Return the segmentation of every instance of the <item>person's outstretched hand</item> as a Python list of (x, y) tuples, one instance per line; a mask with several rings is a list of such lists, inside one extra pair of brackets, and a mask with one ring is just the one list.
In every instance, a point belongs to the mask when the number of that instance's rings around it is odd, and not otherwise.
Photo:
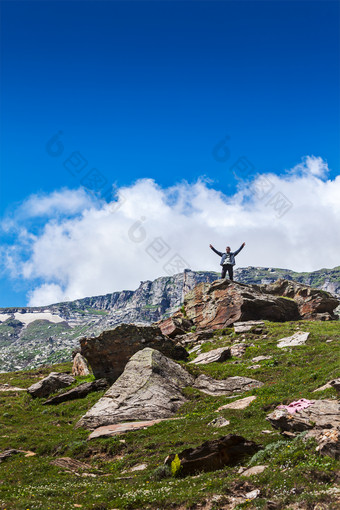
[(212, 248), (212, 246), (213, 245), (209, 244), (209, 247)]
[(242, 247), (244, 247), (246, 243), (244, 242), (243, 241)]

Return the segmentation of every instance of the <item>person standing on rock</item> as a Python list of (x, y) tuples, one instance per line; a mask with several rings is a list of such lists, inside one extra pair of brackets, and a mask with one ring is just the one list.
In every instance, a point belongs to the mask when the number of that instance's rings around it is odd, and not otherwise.
[(232, 282), (233, 280), (233, 267), (235, 264), (235, 256), (242, 250), (245, 245), (245, 242), (243, 242), (239, 249), (234, 252), (231, 252), (231, 250), (229, 246), (226, 247), (226, 251), (227, 252), (223, 253), (217, 250), (210, 244), (209, 246), (217, 255), (221, 256), (221, 259), (220, 264), (222, 267), (221, 279), (226, 277), (226, 273), (228, 272), (229, 278)]

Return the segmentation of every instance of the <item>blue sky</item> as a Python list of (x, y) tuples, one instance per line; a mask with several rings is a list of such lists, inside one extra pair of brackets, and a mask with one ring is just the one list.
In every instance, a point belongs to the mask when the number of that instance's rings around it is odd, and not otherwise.
[[(87, 161), (87, 171), (94, 169), (105, 184), (104, 191), (114, 184), (118, 189), (131, 186), (139, 179), (153, 179), (161, 189), (166, 189), (185, 180), (192, 184), (204, 176), (209, 182), (207, 186), (232, 198), (237, 192), (239, 183), (229, 167), (244, 155), (258, 172), (280, 175), (299, 164), (304, 157), (313, 155), (328, 163), (328, 179), (336, 179), (340, 168), (339, 55), (339, 2), (335, 1), (227, 1), (223, 2), (185, 1), (107, 1), (103, 2), (1, 1), (1, 170), (0, 213), (2, 218), (12, 217), (30, 195), (47, 195), (62, 189), (77, 190), (85, 181), (81, 180), (86, 171), (73, 175), (63, 164), (74, 151)], [(1, 273), (0, 306), (25, 305), (28, 293), (37, 284), (56, 283), (56, 272), (48, 278), (38, 274), (28, 277), (10, 276), (7, 264)], [(37, 236), (53, 218), (43, 219), (39, 215), (25, 219), (24, 229)], [(61, 156), (52, 156), (46, 149), (47, 142), (59, 131), (63, 150)], [(227, 135), (228, 156), (227, 161), (217, 161), (213, 156), (214, 146)], [(1, 236), (6, 250), (20, 245), (18, 232), (8, 230)], [(20, 258), (29, 261), (32, 246)], [(62, 218), (74, 217), (68, 210)]]

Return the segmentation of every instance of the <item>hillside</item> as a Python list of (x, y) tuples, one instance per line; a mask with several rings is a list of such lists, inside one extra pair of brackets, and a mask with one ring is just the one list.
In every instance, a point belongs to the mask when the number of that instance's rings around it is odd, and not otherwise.
[[(0, 460), (0, 508), (10, 510), (69, 510), (74, 507), (89, 510), (137, 509), (199, 509), (212, 510), (237, 508), (277, 510), (337, 510), (340, 502), (340, 460), (318, 454), (314, 440), (304, 440), (305, 433), (288, 436), (280, 434), (265, 418), (279, 404), (286, 404), (299, 398), (336, 400), (336, 389), (330, 388), (313, 393), (318, 388), (339, 375), (340, 322), (293, 321), (284, 323), (266, 323), (260, 330), (238, 334), (231, 328), (215, 332), (211, 340), (200, 344), (201, 353), (243, 342), (248, 347), (242, 357), (233, 356), (221, 363), (215, 362), (205, 365), (195, 365), (184, 361), (179, 364), (193, 375), (205, 374), (220, 380), (233, 376), (251, 377), (263, 383), (261, 387), (247, 391), (241, 397), (256, 397), (246, 409), (227, 409), (216, 412), (220, 406), (239, 400), (241, 396), (210, 396), (192, 387), (185, 388), (186, 402), (176, 414), (177, 420), (164, 421), (149, 428), (111, 437), (87, 440), (89, 431), (74, 426), (80, 418), (105, 392), (92, 393), (83, 399), (66, 402), (56, 405), (43, 405), (44, 398), (33, 399), (27, 393), (16, 390), (1, 393), (1, 421), (0, 452), (10, 449), (26, 450)], [(265, 448), (233, 466), (185, 477), (174, 476), (162, 465), (167, 455), (200, 445), (203, 441), (217, 439), (230, 433), (241, 435)], [(0, 374), (0, 383), (26, 388), (52, 371), (71, 370), (71, 363), (29, 371)], [(289, 349), (278, 349), (278, 340), (300, 330), (311, 333), (306, 344)], [(246, 474), (245, 468), (265, 465), (263, 472), (254, 475)], [(213, 425), (219, 416), (227, 421), (219, 428)], [(74, 464), (68, 465), (60, 458), (70, 457)], [(78, 378), (74, 385), (94, 378)], [(197, 357), (197, 350), (190, 354), (189, 362)], [(262, 361), (255, 361), (259, 356), (266, 356)]]
[[(169, 277), (160, 277), (153, 281), (142, 282), (136, 291), (129, 290), (41, 307), (0, 308), (0, 372), (37, 367), (45, 363), (55, 363), (69, 360), (72, 349), (78, 346), (79, 339), (84, 336), (94, 336), (121, 323), (131, 323), (150, 324), (170, 315), (181, 306), (185, 294), (202, 281), (211, 282), (219, 277), (219, 273), (213, 272), (187, 270), (182, 273)], [(297, 273), (290, 270), (258, 267), (237, 268), (235, 272), (235, 280), (245, 283), (265, 284), (284, 278), (308, 284), (340, 296), (340, 266), (333, 269), (323, 269), (310, 273)]]

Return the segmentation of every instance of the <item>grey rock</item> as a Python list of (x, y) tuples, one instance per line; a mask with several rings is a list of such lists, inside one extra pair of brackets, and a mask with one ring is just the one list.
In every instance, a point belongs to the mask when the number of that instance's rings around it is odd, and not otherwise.
[(221, 416), (217, 416), (219, 417), (213, 419), (208, 425), (211, 426), (218, 428), (221, 428), (229, 425), (230, 423), (230, 421), (226, 419)]
[(315, 428), (316, 429), (329, 429), (334, 428), (340, 430), (340, 405), (338, 401), (332, 400), (315, 400), (313, 404), (306, 408), (294, 413), (289, 413), (287, 409), (280, 409), (276, 408), (273, 413), (269, 414), (266, 418), (275, 428), (286, 431), (294, 432), (298, 432)]
[(0, 392), (20, 391), (27, 391), (27, 389), (25, 388), (18, 387), (12, 386), (8, 384), (0, 384)]
[(55, 405), (66, 401), (78, 399), (86, 397), (90, 393), (96, 391), (101, 391), (106, 389), (109, 385), (106, 379), (99, 379), (94, 381), (81, 384), (64, 393), (55, 396), (49, 399), (42, 404), (44, 405), (51, 404)]
[(181, 366), (166, 357), (158, 351), (150, 348), (146, 348), (133, 355), (127, 364), (123, 373), (104, 395), (80, 420), (76, 425), (92, 429), (102, 426), (133, 420), (151, 420), (172, 417), (186, 400), (181, 391), (185, 386), (192, 385), (194, 380)]
[(268, 466), (269, 465), (257, 465), (241, 471), (239, 471), (239, 474), (246, 477), (257, 475), (263, 472)]
[(30, 386), (27, 390), (29, 394), (33, 397), (47, 397), (52, 393), (60, 389), (68, 386), (74, 383), (75, 379), (71, 374), (63, 373), (51, 372), (49, 375), (38, 382)]
[(321, 429), (323, 430), (314, 429), (309, 431), (303, 439), (314, 438), (318, 445), (316, 451), (322, 455), (326, 455), (338, 460), (340, 459), (340, 430), (335, 428), (331, 429)]
[(229, 347), (223, 347), (215, 349), (214, 349), (208, 352), (202, 353), (198, 355), (196, 359), (190, 362), (197, 365), (202, 364), (208, 364), (214, 362), (222, 362), (226, 360), (231, 357), (231, 351)]
[(222, 406), (217, 409), (218, 412), (222, 410), (229, 409), (233, 409), (240, 410), (244, 409), (250, 405), (256, 398), (256, 396), (251, 396), (240, 399), (239, 399), (228, 404)]
[(266, 360), (272, 359), (272, 356), (268, 355), (270, 356), (258, 356), (253, 358), (252, 361), (254, 362), (258, 362)]
[(250, 331), (253, 328), (257, 326), (263, 326), (264, 322), (260, 320), (258, 321), (250, 321), (236, 322), (233, 324), (235, 333), (242, 333)]
[(152, 420), (127, 422), (116, 424), (101, 426), (93, 430), (89, 436), (88, 440), (101, 437), (110, 437), (122, 434), (129, 432), (148, 428), (154, 425), (164, 421), (182, 419), (182, 417), (178, 418), (169, 418)]
[(263, 386), (263, 383), (254, 379), (249, 378), (245, 377), (236, 376), (221, 380), (217, 380), (210, 377), (204, 374), (202, 374), (195, 379), (194, 387), (207, 394), (215, 396), (232, 395), (244, 392), (254, 388), (257, 388)]
[(278, 348), (284, 348), (297, 346), (305, 344), (308, 338), (310, 333), (306, 332), (298, 331), (291, 336), (280, 339), (277, 344)]

